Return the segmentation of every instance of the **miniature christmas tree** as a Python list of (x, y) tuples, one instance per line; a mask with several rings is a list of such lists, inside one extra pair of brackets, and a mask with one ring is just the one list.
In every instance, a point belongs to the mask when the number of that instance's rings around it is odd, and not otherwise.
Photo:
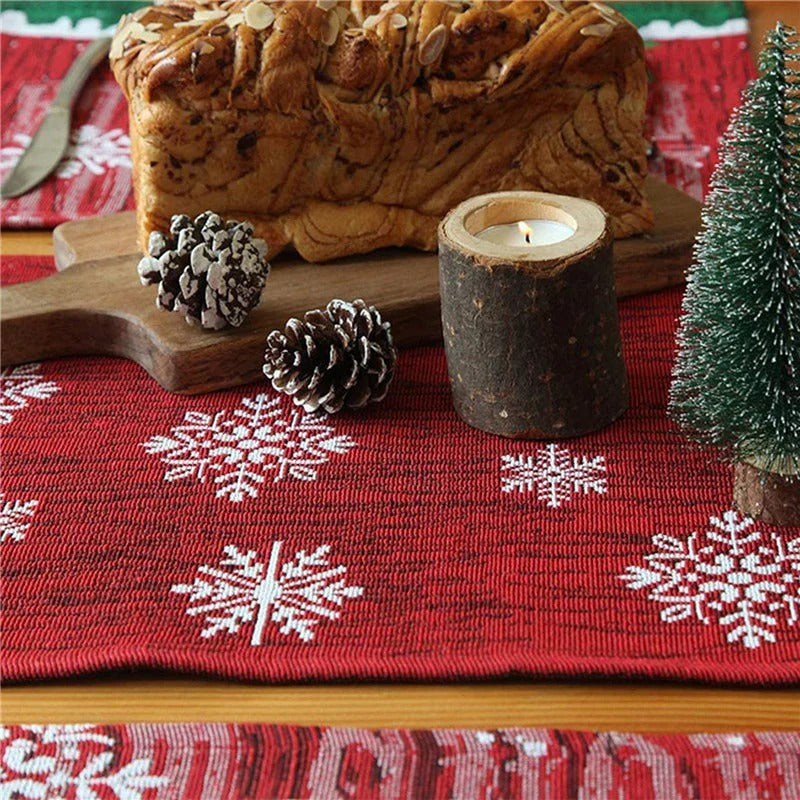
[(702, 226), (689, 276), (678, 337), (678, 353), (670, 396), (670, 415), (697, 441), (721, 447), (737, 463), (736, 503), (748, 515), (781, 524), (800, 523), (800, 62), (800, 42), (796, 31), (780, 23), (768, 35), (759, 61), (761, 76), (750, 83), (721, 143), (720, 158), (702, 214)]

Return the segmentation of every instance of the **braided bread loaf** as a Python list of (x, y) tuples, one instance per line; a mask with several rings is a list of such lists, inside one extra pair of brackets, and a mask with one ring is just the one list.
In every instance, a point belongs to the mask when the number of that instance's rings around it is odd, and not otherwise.
[(643, 129), (646, 83), (642, 41), (633, 25), (603, 3), (520, 0), (406, 0), (384, 3), (367, 0), (232, 0), (202, 3), (173, 0), (123, 18), (111, 49), (112, 68), (129, 101), (139, 235), (143, 247), (150, 230), (166, 230), (173, 213), (196, 214), (210, 207), (223, 216), (251, 221), (258, 237), (268, 240), (271, 255), (291, 244), (307, 260), (324, 260), (392, 245), (435, 250), (437, 225), (446, 212), (468, 196), (504, 189), (536, 189), (586, 197), (600, 203), (611, 216), (615, 236), (627, 236), (650, 228), (653, 217), (643, 194), (646, 165)]

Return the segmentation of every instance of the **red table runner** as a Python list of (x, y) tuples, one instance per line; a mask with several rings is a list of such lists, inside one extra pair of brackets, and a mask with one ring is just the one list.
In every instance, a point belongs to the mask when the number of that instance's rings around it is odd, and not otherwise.
[(792, 733), (666, 736), (528, 729), (481, 730), (359, 730), (247, 725), (197, 724), (193, 725), (13, 726), (0, 730), (0, 791), (11, 797), (115, 797), (133, 800), (232, 800), (240, 798), (334, 798), (366, 800), (440, 800), (478, 798), (501, 800), (544, 798), (614, 798), (618, 800), (739, 800), (746, 798), (792, 798), (800, 795), (800, 735)]
[[(680, 291), (623, 301), (621, 319), (632, 392), (631, 408), (621, 421), (596, 435), (560, 442), (507, 441), (462, 425), (452, 410), (442, 349), (423, 348), (401, 352), (397, 379), (386, 401), (363, 414), (347, 413), (332, 418), (307, 416), (263, 383), (197, 397), (170, 396), (133, 363), (110, 359), (72, 359), (6, 369), (0, 387), (3, 457), (2, 547), (4, 578), (3, 662), (5, 680), (25, 680), (120, 668), (153, 667), (269, 681), (352, 679), (457, 679), (509, 676), (658, 677), (752, 684), (789, 683), (800, 678), (800, 530), (759, 525), (731, 510), (731, 470), (710, 453), (691, 447), (666, 420), (665, 406)], [(30, 279), (52, 268), (40, 259), (6, 259), (6, 280)]]

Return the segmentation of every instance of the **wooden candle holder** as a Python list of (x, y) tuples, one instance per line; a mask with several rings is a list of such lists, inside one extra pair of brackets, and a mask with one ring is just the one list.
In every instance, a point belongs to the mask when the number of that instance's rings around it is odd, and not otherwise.
[[(440, 286), (443, 330), (454, 403), (458, 416), (475, 428), (508, 437), (534, 439), (564, 438), (586, 434), (608, 425), (626, 410), (628, 402), (627, 374), (623, 360), (612, 264), (612, 238), (604, 211), (593, 202), (565, 196), (531, 192), (503, 192), (474, 197), (453, 209), (439, 227)], [(487, 227), (526, 219), (549, 219), (569, 225), (576, 233), (560, 243), (535, 247), (516, 247), (489, 243), (475, 236)]]

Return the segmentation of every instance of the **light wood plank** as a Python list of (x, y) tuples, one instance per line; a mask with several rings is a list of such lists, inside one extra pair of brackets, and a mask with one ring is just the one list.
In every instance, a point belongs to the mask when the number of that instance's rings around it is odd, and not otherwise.
[(739, 690), (665, 684), (617, 684), (511, 683), (464, 685), (353, 685), (269, 687), (195, 679), (165, 677), (157, 678), (107, 678), (5, 688), (2, 693), (2, 722), (7, 723), (145, 722), (234, 721), (370, 727), (456, 727), (479, 728), (531, 726), (660, 733), (713, 731), (788, 730), (800, 728), (800, 692), (791, 690)]
[(778, 19), (800, 30), (800, 3), (796, 0), (780, 0), (776, 2), (769, 0), (747, 0), (746, 5), (751, 27), (750, 42), (751, 49), (756, 57), (761, 47), (765, 34), (773, 27)]
[(3, 231), (0, 237), (0, 255), (4, 256), (19, 255), (53, 255), (53, 240), (51, 231)]

